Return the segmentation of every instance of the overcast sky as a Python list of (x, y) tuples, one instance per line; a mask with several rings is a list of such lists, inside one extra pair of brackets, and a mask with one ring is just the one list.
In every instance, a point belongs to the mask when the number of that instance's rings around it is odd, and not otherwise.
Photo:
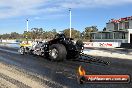
[(42, 28), (46, 31), (54, 29), (57, 29), (57, 31), (60, 31), (66, 28), (69, 28), (69, 13), (68, 8), (72, 8), (72, 27), (78, 30), (83, 31), (85, 27), (89, 26), (96, 25), (98, 26), (99, 30), (101, 30), (105, 27), (106, 23), (109, 20), (113, 18), (118, 19), (122, 17), (132, 16), (132, 9), (131, 11), (132, 5), (132, 0), (0, 0), (0, 33), (7, 33), (14, 32), (23, 33), (24, 30), (26, 30), (26, 20), (28, 17), (29, 21), (29, 29), (33, 28), (34, 27)]

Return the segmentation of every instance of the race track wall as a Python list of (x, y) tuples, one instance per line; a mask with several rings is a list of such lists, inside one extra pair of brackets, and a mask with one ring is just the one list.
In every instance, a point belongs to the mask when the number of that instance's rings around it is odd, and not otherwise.
[(84, 47), (93, 47), (106, 48), (111, 48), (120, 47), (121, 43), (122, 42), (84, 42)]

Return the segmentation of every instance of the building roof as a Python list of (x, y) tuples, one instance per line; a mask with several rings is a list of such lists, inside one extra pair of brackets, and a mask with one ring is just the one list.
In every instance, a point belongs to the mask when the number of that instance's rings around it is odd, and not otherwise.
[(126, 17), (118, 19), (113, 19), (109, 20), (108, 24), (109, 23), (118, 23), (128, 21), (128, 20), (132, 20), (132, 16), (128, 17)]

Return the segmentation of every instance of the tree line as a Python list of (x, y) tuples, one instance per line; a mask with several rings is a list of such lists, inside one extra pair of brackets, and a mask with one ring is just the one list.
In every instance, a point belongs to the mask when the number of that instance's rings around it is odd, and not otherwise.
[[(24, 31), (24, 33), (22, 34), (16, 33), (18, 32), (13, 32), (4, 34), (0, 34), (0, 39), (22, 39), (26, 38), (31, 39), (50, 39), (54, 38), (54, 37), (57, 33), (56, 29), (54, 29), (50, 31), (46, 31), (42, 28), (32, 28), (31, 31)], [(75, 39), (90, 40), (90, 36), (91, 38), (90, 34), (91, 32), (95, 32), (98, 31), (97, 26), (89, 26), (91, 27), (86, 27), (84, 31), (82, 32), (81, 32), (76, 29), (72, 28), (71, 33), (72, 33), (71, 37)], [(70, 29), (68, 28), (69, 29), (64, 29), (64, 30), (60, 32), (64, 33), (68, 38), (70, 35)]]

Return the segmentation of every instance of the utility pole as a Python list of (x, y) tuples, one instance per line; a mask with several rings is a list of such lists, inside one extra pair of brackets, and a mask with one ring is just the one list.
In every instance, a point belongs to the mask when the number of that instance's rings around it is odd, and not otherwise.
[(69, 12), (70, 18), (70, 39), (71, 37), (71, 8), (69, 8)]

